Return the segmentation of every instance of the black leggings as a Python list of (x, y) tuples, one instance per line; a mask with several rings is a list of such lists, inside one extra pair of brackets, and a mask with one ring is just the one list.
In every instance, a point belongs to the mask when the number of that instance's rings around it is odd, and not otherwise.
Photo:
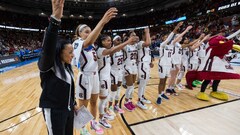
[[(210, 80), (204, 80), (204, 81), (201, 86), (201, 92), (205, 92), (206, 89), (208, 84), (212, 81)], [(220, 80), (214, 80), (213, 83), (212, 88), (214, 92), (216, 92), (219, 84), (220, 82)]]

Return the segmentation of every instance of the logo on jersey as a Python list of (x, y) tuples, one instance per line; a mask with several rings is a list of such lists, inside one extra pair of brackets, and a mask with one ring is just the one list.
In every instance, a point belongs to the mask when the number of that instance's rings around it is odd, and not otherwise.
[(83, 93), (79, 93), (79, 97), (82, 98), (83, 98)]
[(104, 89), (106, 88), (104, 83), (103, 85), (102, 83), (101, 88)]
[(74, 45), (74, 49), (78, 49), (77, 48), (79, 44), (80, 43), (75, 43)]

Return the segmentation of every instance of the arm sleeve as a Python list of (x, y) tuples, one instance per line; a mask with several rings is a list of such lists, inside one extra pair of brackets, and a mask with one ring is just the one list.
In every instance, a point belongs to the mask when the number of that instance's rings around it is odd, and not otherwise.
[(170, 42), (173, 40), (175, 34), (172, 32), (168, 35), (168, 36), (166, 40), (163, 42), (162, 42), (160, 46), (165, 46)]
[(47, 28), (44, 36), (43, 43), (43, 48), (41, 53), (40, 58), (38, 62), (38, 67), (40, 70), (41, 71), (46, 71), (52, 68), (54, 65), (55, 58), (56, 52), (57, 39), (58, 31), (60, 23), (52, 18), (50, 18), (49, 26)]

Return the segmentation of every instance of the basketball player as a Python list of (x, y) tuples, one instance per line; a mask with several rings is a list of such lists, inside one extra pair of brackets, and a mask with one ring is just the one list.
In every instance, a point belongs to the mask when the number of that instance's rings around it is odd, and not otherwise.
[(175, 85), (176, 77), (180, 69), (181, 60), (182, 52), (181, 50), (182, 46), (179, 42), (181, 41), (183, 36), (192, 28), (192, 26), (188, 26), (184, 31), (173, 40), (171, 44), (173, 44), (174, 48), (173, 46), (173, 51), (171, 59), (172, 61), (172, 68), (170, 72), (171, 76), (168, 82), (168, 87), (166, 91), (166, 93), (171, 95), (172, 94), (176, 96), (178, 95), (174, 89)]
[[(124, 110), (119, 107), (119, 104), (118, 106), (120, 96), (122, 80), (123, 76), (123, 51), (121, 50), (117, 52), (116, 52), (112, 55), (111, 56), (111, 89), (109, 103), (109, 109), (112, 113), (114, 109), (117, 113), (124, 113)], [(113, 46), (117, 46), (121, 44), (122, 42), (121, 36), (117, 35), (113, 38)], [(114, 100), (115, 100), (115, 104), (113, 105)]]
[(164, 41), (161, 43), (159, 51), (160, 57), (158, 65), (159, 67), (159, 76), (160, 78), (158, 88), (159, 95), (157, 99), (156, 103), (160, 105), (162, 102), (162, 98), (167, 100), (169, 99), (164, 93), (164, 91), (166, 83), (167, 77), (168, 77), (170, 73), (170, 69), (172, 64), (171, 62), (171, 58), (173, 50), (173, 44), (171, 44), (172, 40), (173, 40), (175, 35), (177, 34), (177, 30), (182, 26), (183, 22), (181, 22), (177, 24), (177, 25), (174, 29), (168, 36), (166, 35), (163, 37)]
[[(78, 108), (79, 108), (84, 105), (86, 107), (88, 106), (89, 100), (90, 102), (91, 108), (91, 112), (96, 119), (97, 115), (97, 102), (99, 91), (99, 81), (98, 68), (97, 57), (95, 49), (95, 47), (93, 44), (97, 38), (105, 24), (107, 23), (113, 18), (117, 15), (117, 9), (115, 8), (110, 8), (99, 22), (93, 31), (91, 31), (90, 27), (85, 24), (79, 25), (76, 30), (76, 32), (75, 32), (78, 37), (78, 39), (74, 41), (73, 46), (74, 44), (74, 53), (76, 57), (75, 58), (73, 62), (77, 66), (80, 60), (80, 71), (77, 77), (76, 94), (76, 98), (78, 99), (79, 103)], [(95, 130), (97, 134), (103, 134), (103, 129), (98, 126), (98, 121), (97, 123), (95, 119), (90, 122), (91, 128), (91, 129)], [(87, 132), (85, 128), (83, 129)]]
[[(190, 51), (189, 58), (189, 69), (190, 71), (194, 70), (198, 70), (197, 69), (199, 65), (200, 60), (199, 59), (199, 54), (200, 46), (205, 43), (203, 42), (208, 39), (210, 36), (211, 35), (206, 35), (203, 33), (202, 33), (195, 44), (189, 47)], [(203, 55), (203, 59), (205, 54), (201, 54)]]
[(142, 41), (139, 42), (137, 47), (138, 51), (138, 74), (139, 80), (138, 95), (138, 99), (137, 106), (141, 108), (142, 109), (146, 110), (147, 108), (147, 107), (144, 103), (150, 104), (151, 102), (150, 100), (146, 99), (144, 95), (145, 91), (145, 88), (150, 76), (150, 66), (153, 67), (153, 65), (151, 59), (151, 51), (149, 47), (151, 44), (151, 40), (150, 35), (149, 28), (145, 28), (142, 37)]
[(186, 37), (185, 37), (183, 41), (182, 48), (181, 65), (181, 67), (177, 77), (176, 88), (179, 90), (183, 90), (184, 87), (183, 86), (181, 83), (182, 78), (183, 78), (185, 73), (188, 69), (189, 52), (189, 47), (196, 43), (198, 41), (196, 40), (195, 40), (191, 42), (190, 43), (190, 39)]
[(190, 71), (195, 70), (197, 70), (199, 63), (199, 58), (198, 60), (199, 56), (198, 58), (199, 45), (200, 47), (203, 42), (203, 39), (205, 35), (204, 33), (197, 39), (198, 41), (192, 46), (190, 46), (189, 59), (189, 69)]
[[(125, 93), (125, 100), (124, 107), (129, 111), (133, 111), (135, 108), (135, 104), (134, 106), (131, 100), (133, 91), (134, 91), (134, 85), (133, 85), (136, 79), (137, 71), (137, 43), (136, 41), (124, 47), (124, 56), (125, 54), (124, 67), (125, 77), (126, 81), (127, 89)], [(135, 37), (136, 37), (136, 33), (133, 31), (129, 31), (127, 36), (128, 38)]]
[(129, 38), (127, 41), (117, 46), (111, 47), (112, 45), (111, 37), (103, 34), (99, 36), (97, 44), (98, 46), (97, 52), (98, 62), (98, 69), (100, 81), (100, 92), (99, 99), (100, 97), (99, 108), (99, 114), (100, 114), (99, 118), (100, 118), (99, 122), (102, 126), (106, 128), (111, 128), (112, 126), (105, 120), (113, 120), (114, 118), (114, 116), (107, 112), (107, 104), (108, 100), (107, 97), (108, 97), (111, 84), (110, 72), (111, 70), (111, 63), (110, 54), (114, 54), (116, 52), (121, 50), (127, 45), (135, 41), (136, 39), (133, 37)]

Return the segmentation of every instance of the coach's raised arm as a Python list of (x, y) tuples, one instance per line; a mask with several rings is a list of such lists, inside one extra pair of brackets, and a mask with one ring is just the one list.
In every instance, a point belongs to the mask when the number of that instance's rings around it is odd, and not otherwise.
[(38, 64), (40, 70), (42, 71), (46, 71), (51, 68), (54, 64), (54, 62), (56, 51), (57, 40), (58, 30), (61, 22), (61, 18), (63, 13), (64, 0), (52, 0), (52, 14), (50, 18), (49, 25), (46, 30), (44, 37), (43, 44), (43, 50), (40, 58)]

